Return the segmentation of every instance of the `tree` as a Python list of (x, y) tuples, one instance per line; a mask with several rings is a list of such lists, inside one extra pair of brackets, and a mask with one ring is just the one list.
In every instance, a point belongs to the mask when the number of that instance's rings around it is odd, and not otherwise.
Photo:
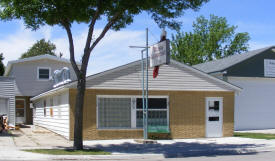
[(249, 46), (248, 42), (250, 38), (248, 32), (238, 33), (235, 32), (237, 26), (232, 26), (228, 24), (226, 18), (211, 15), (209, 20), (202, 16), (198, 17), (193, 24), (193, 32), (182, 32), (178, 31), (176, 35), (172, 35), (171, 48), (172, 46), (172, 58), (190, 65), (193, 65), (209, 61), (226, 57), (230, 55), (239, 54), (242, 52), (247, 51)]
[[(209, 0), (149, 0), (140, 0), (136, 1), (126, 0), (84, 0), (80, 1), (72, 0), (60, 0), (56, 1), (42, 0), (26, 0), (22, 1), (18, 0), (1, 0), (1, 7), (0, 18), (3, 20), (22, 19), (27, 27), (35, 30), (46, 24), (51, 26), (58, 25), (64, 28), (67, 34), (69, 43), (70, 59), (72, 65), (77, 77), (77, 91), (74, 118), (75, 118), (74, 127), (74, 149), (83, 149), (82, 133), (83, 111), (84, 96), (85, 92), (87, 67), (91, 53), (96, 46), (110, 29), (117, 31), (125, 27), (133, 22), (135, 16), (142, 13), (146, 13), (150, 15), (159, 26), (163, 27), (167, 26), (173, 29), (178, 29), (180, 24), (174, 19), (184, 14), (184, 10), (190, 9), (197, 10), (203, 3)], [(81, 62), (82, 64), (79, 69), (76, 63), (75, 58), (74, 42), (71, 27), (74, 22), (88, 24), (88, 31), (82, 58)], [(93, 39), (95, 26), (98, 21), (103, 19), (105, 24), (100, 34)]]
[(46, 42), (45, 39), (40, 39), (42, 40), (37, 41), (32, 47), (28, 49), (28, 51), (22, 54), (20, 58), (21, 59), (35, 56), (48, 54), (51, 55), (56, 56), (55, 52), (54, 52), (56, 48), (55, 44), (54, 44), (49, 41)]
[(3, 76), (5, 71), (5, 67), (3, 63), (4, 57), (3, 58), (3, 53), (0, 53), (0, 76)]

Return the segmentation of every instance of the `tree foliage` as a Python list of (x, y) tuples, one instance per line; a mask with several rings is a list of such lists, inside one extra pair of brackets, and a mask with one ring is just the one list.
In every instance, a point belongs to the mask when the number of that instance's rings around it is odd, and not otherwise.
[(172, 35), (172, 39), (171, 43), (172, 49), (172, 57), (177, 60), (185, 63), (191, 65), (193, 65), (209, 61), (226, 57), (230, 55), (239, 54), (243, 52), (248, 50), (248, 42), (250, 38), (249, 34), (246, 32), (240, 33), (236, 33), (237, 26), (232, 26), (228, 24), (226, 18), (211, 15), (209, 20), (202, 16), (198, 17), (193, 24), (193, 32), (182, 32), (178, 31), (176, 35)]
[(4, 57), (3, 58), (3, 53), (0, 53), (0, 76), (3, 76), (5, 71), (5, 67), (3, 63)]
[[(22, 19), (27, 27), (35, 30), (44, 25), (58, 25), (62, 27), (66, 30), (69, 42), (70, 60), (77, 77), (77, 91), (74, 115), (75, 120), (74, 125), (74, 149), (83, 149), (82, 139), (83, 125), (83, 107), (86, 84), (86, 76), (89, 59), (92, 51), (110, 29), (119, 30), (125, 27), (133, 22), (134, 16), (143, 13), (148, 13), (160, 27), (168, 27), (178, 30), (180, 23), (174, 20), (184, 14), (184, 11), (190, 9), (197, 10), (203, 3), (209, 0), (128, 0), (50, 0), (1, 0), (0, 18), (3, 20)], [(80, 68), (76, 65), (73, 35), (71, 31), (71, 25), (76, 22), (77, 23), (88, 23), (88, 28), (87, 37), (84, 46), (83, 54)], [(93, 39), (95, 24), (102, 19), (105, 24), (100, 34)]]
[(20, 58), (21, 59), (35, 56), (48, 54), (51, 55), (56, 56), (55, 51), (56, 47), (55, 44), (54, 44), (49, 41), (45, 41), (45, 39), (40, 39), (42, 40), (37, 41), (32, 47), (28, 49), (28, 51), (22, 54)]

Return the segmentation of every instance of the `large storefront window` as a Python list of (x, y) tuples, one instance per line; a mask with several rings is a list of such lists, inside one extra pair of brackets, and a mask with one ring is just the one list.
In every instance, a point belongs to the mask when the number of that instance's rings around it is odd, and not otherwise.
[[(97, 113), (98, 119), (98, 128), (143, 128), (143, 115), (142, 102), (142, 98), (137, 96), (131, 96), (127, 97), (119, 96), (99, 96), (97, 100), (98, 109)], [(158, 126), (167, 127), (169, 123), (168, 122), (168, 97), (161, 97), (159, 98), (154, 96), (154, 98), (148, 98), (148, 126)]]
[(98, 112), (99, 118), (98, 127), (101, 128), (131, 128), (131, 98), (99, 98), (98, 101)]

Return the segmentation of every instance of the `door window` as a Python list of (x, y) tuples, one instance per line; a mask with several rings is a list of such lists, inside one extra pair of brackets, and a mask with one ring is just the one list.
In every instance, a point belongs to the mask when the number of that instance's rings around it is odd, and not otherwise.
[(25, 101), (23, 100), (16, 100), (16, 117), (24, 117), (25, 107)]

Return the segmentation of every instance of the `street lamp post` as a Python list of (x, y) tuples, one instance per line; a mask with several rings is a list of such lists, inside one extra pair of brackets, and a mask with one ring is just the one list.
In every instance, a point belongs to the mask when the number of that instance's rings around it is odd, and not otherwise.
[[(145, 140), (148, 139), (148, 47), (148, 28), (146, 28), (146, 45), (145, 47), (139, 46), (128, 46), (131, 48), (144, 48), (141, 51), (141, 60), (142, 78), (142, 96), (143, 114), (143, 135)], [(146, 51), (146, 60), (145, 58), (146, 64), (145, 62), (146, 68), (146, 86), (145, 84), (146, 90), (144, 88), (144, 59), (143, 52)]]

